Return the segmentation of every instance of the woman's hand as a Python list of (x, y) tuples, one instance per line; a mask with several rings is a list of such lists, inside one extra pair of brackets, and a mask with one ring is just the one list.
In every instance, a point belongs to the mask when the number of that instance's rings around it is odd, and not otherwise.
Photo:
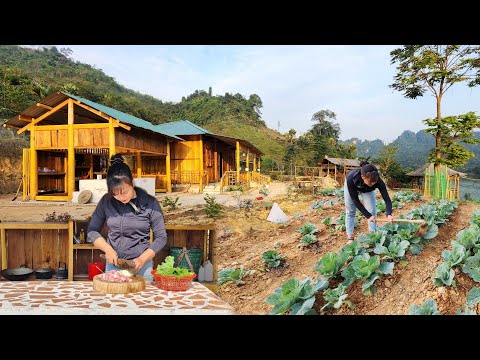
[(107, 262), (115, 266), (117, 266), (117, 262), (118, 256), (115, 250), (112, 249), (111, 251), (107, 251), (105, 254), (105, 255)]
[(392, 215), (388, 215), (387, 218), (390, 223), (394, 223), (393, 222), (394, 219)]
[(137, 272), (142, 268), (146, 261), (142, 259), (141, 255), (140, 257), (134, 258), (133, 260), (135, 264), (135, 271)]
[(371, 216), (368, 220), (370, 222), (375, 222), (376, 221), (376, 217), (375, 216)]

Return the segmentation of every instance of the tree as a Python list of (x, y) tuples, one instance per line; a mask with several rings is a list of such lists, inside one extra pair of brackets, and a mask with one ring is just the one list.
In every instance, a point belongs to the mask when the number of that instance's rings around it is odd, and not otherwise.
[[(464, 145), (457, 142), (460, 141), (467, 144), (480, 144), (480, 139), (474, 138), (474, 129), (480, 127), (480, 117), (475, 115), (473, 111), (463, 115), (445, 117), (439, 123), (438, 119), (427, 119), (423, 122), (430, 127), (425, 131), (434, 135), (439, 131), (441, 135), (441, 145), (440, 149), (433, 149), (428, 160), (432, 161), (438, 158), (441, 163), (454, 168), (465, 165), (469, 159), (476, 154), (466, 149)], [(436, 157), (438, 151), (440, 154), (440, 158)]]
[(443, 127), (443, 120), (441, 116), (441, 102), (444, 95), (454, 84), (467, 81), (469, 88), (480, 84), (480, 46), (450, 45), (408, 45), (391, 51), (391, 64), (398, 63), (397, 72), (394, 83), (390, 87), (403, 93), (406, 98), (415, 99), (430, 91), (436, 97), (436, 122), (430, 124), (435, 127), (429, 130), (435, 137), (435, 155), (433, 161), (437, 170), (440, 166), (442, 154), (442, 140), (446, 139), (442, 133)]
[(289, 145), (293, 144), (295, 139), (296, 134), (296, 130), (292, 128), (292, 129), (289, 130), (287, 134), (286, 132), (286, 140)]
[(382, 149), (379, 154), (377, 159), (375, 161), (376, 164), (378, 164), (382, 173), (387, 180), (392, 178), (392, 173), (398, 168), (399, 164), (396, 162), (395, 157), (398, 150), (398, 146), (393, 144), (389, 144)]

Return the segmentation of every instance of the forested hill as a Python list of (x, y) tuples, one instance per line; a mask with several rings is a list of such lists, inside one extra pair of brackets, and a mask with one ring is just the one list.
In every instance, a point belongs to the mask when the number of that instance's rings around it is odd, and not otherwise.
[(196, 91), (192, 94), (184, 97), (177, 103), (163, 101), (127, 88), (117, 83), (114, 78), (107, 75), (101, 70), (91, 66), (71, 59), (71, 50), (46, 47), (39, 49), (0, 45), (0, 120), (9, 119), (45, 96), (52, 91), (60, 89), (130, 114), (156, 124), (183, 119), (189, 120), (213, 132), (247, 139), (261, 150), (270, 158), (280, 162), (284, 154), (284, 147), (279, 133), (267, 127), (261, 117), (262, 100), (256, 93), (246, 97), (241, 94), (212, 95), (212, 89)]
[[(415, 169), (421, 166), (425, 163), (430, 151), (435, 145), (434, 137), (422, 130), (416, 133), (406, 130), (392, 143), (398, 146), (396, 161), (402, 165), (406, 169)], [(381, 140), (363, 141), (357, 138), (353, 138), (342, 142), (347, 145), (355, 141), (357, 148), (357, 155), (359, 156), (375, 158), (385, 145)], [(465, 166), (454, 169), (459, 171), (468, 173), (468, 176), (474, 178), (480, 178), (480, 145), (465, 144), (467, 149), (475, 153), (475, 157), (471, 158)], [(475, 132), (475, 137), (480, 140), (480, 132)]]

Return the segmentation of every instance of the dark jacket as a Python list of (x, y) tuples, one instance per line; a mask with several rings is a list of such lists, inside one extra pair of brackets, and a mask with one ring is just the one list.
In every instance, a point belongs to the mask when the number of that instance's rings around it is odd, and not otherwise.
[(354, 204), (362, 213), (366, 218), (369, 218), (373, 215), (368, 212), (359, 199), (358, 192), (369, 192), (373, 191), (378, 188), (385, 202), (386, 206), (386, 215), (392, 215), (392, 203), (385, 185), (384, 181), (379, 177), (377, 182), (371, 187), (365, 184), (362, 178), (360, 173), (361, 169), (354, 169), (349, 172), (346, 177), (347, 187), (351, 198)]
[[(103, 196), (97, 206), (93, 214), (87, 230), (88, 240), (92, 243), (100, 237), (100, 231), (106, 221), (108, 228), (108, 235), (106, 240), (117, 253), (119, 258), (131, 260), (141, 255), (146, 249), (150, 248), (157, 254), (165, 245), (167, 241), (167, 237), (162, 210), (157, 199), (149, 194), (141, 188), (135, 187), (137, 197), (131, 200), (138, 209), (138, 214), (130, 203), (124, 204), (116, 199), (108, 193)], [(152, 229), (153, 237), (153, 242), (150, 244), (150, 228)]]

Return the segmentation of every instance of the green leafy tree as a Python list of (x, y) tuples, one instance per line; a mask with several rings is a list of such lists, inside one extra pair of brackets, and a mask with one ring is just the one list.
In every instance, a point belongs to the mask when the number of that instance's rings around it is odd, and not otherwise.
[[(445, 139), (443, 122), (447, 120), (442, 119), (441, 108), (441, 102), (446, 92), (457, 83), (466, 82), (470, 88), (480, 84), (480, 46), (454, 45), (407, 45), (391, 51), (391, 64), (398, 64), (394, 83), (390, 87), (403, 93), (406, 98), (415, 99), (422, 96), (427, 92), (431, 92), (436, 97), (436, 118), (435, 122), (428, 123), (430, 132), (435, 136), (435, 150), (434, 162), (437, 170), (442, 162), (442, 148), (446, 149), (441, 141)], [(450, 146), (451, 151), (459, 153), (459, 159), (465, 158), (465, 154), (455, 145)]]
[(460, 141), (466, 144), (480, 144), (480, 139), (474, 137), (474, 129), (480, 127), (480, 117), (475, 115), (473, 111), (466, 114), (457, 116), (451, 116), (443, 118), (439, 122), (437, 118), (424, 120), (424, 123), (430, 127), (425, 131), (434, 135), (440, 132), (440, 139), (441, 147), (433, 149), (428, 160), (433, 162), (439, 153), (441, 158), (437, 158), (441, 163), (454, 168), (465, 165), (469, 159), (476, 155), (471, 151), (467, 150), (466, 148)]

